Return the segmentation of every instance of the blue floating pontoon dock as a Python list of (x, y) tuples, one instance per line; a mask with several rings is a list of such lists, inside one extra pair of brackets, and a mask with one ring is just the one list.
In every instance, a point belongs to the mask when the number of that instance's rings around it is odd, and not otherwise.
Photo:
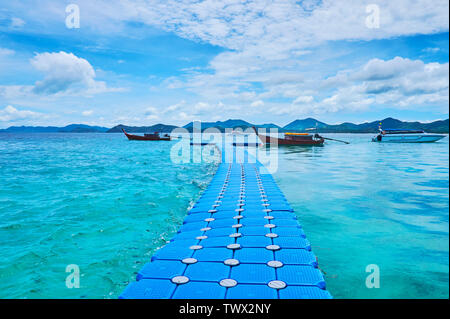
[(324, 277), (318, 267), (316, 259), (291, 207), (272, 177), (258, 161), (254, 163), (234, 161), (226, 164), (223, 158), (214, 177), (200, 198), (189, 212), (178, 232), (168, 244), (156, 252), (152, 259), (137, 274), (136, 281), (129, 284), (119, 298), (130, 299), (151, 298), (182, 299), (327, 299), (332, 297), (325, 287)]

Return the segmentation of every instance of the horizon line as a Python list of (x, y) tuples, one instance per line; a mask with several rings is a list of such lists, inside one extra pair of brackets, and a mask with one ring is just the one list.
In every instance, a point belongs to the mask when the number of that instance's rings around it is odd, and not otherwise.
[(161, 123), (138, 125), (131, 125), (119, 123), (110, 127), (104, 126), (100, 124), (74, 123), (65, 124), (61, 124), (61, 126), (55, 125), (11, 125), (7, 127), (0, 127), (0, 131), (14, 127), (50, 127), (63, 128), (72, 125), (84, 125), (92, 127), (95, 126), (110, 129), (121, 125), (126, 126), (142, 127), (147, 126), (163, 125), (170, 126), (183, 127), (189, 124), (197, 121), (204, 123), (211, 123), (224, 122), (232, 120), (239, 121), (243, 121), (256, 126), (263, 125), (272, 124), (277, 126), (283, 128), (292, 123), (298, 120), (302, 121), (303, 120), (311, 119), (328, 125), (340, 125), (345, 123), (349, 123), (357, 125), (376, 122), (377, 121), (383, 121), (387, 119), (392, 119), (410, 123), (414, 122), (418, 122), (422, 124), (429, 124), (434, 122), (441, 121), (449, 120), (449, 117), (442, 119), (442, 118), (424, 122), (422, 122), (419, 120), (402, 120), (395, 118), (391, 117), (387, 117), (381, 120), (366, 121), (358, 123), (346, 121), (339, 123), (330, 124), (317, 119), (312, 117), (301, 118), (295, 119), (283, 126), (273, 123), (264, 123), (260, 124), (252, 123), (246, 120), (240, 119), (234, 119), (230, 118), (226, 120), (209, 121), (193, 120), (190, 121), (184, 125), (180, 125)]

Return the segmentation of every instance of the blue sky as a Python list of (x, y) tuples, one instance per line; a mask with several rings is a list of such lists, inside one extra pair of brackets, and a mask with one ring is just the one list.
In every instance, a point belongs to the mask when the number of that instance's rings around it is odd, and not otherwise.
[[(273, 123), (284, 125), (298, 118), (313, 117), (328, 123), (372, 121), (390, 117), (406, 120), (429, 121), (448, 118), (449, 35), (448, 30), (448, 1), (434, 1), (432, 6), (426, 1), (359, 1), (355, 4), (347, 1), (236, 1), (65, 1), (22, 1), (18, 3), (0, 0), (0, 128), (16, 125), (62, 125), (77, 123), (112, 126), (120, 123), (130, 125), (149, 125), (160, 123), (183, 125), (194, 119), (206, 121), (241, 118), (254, 123)], [(66, 26), (66, 5), (76, 3), (80, 11), (80, 28), (70, 29)], [(366, 20), (371, 13), (366, 12), (367, 4), (376, 4), (379, 9), (379, 28), (368, 27)]]

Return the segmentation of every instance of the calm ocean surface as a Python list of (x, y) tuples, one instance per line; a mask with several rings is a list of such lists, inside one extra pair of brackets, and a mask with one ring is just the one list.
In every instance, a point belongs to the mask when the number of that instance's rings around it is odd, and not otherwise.
[[(214, 174), (216, 164), (172, 164), (169, 157), (171, 142), (128, 142), (122, 134), (42, 134), (0, 134), (0, 298), (116, 298), (152, 254), (169, 240), (182, 222), (189, 206), (193, 204)], [(274, 177), (295, 210), (324, 272), (329, 290), (335, 298), (448, 298), (449, 234), (449, 138), (430, 144), (378, 144), (369, 142), (372, 135), (327, 134), (327, 136), (349, 140), (350, 146), (330, 141), (323, 147), (291, 147), (278, 149), (279, 165)], [(382, 286), (377, 289), (365, 288), (366, 268), (370, 264), (379, 265)], [(80, 289), (68, 289), (65, 284), (68, 264), (77, 264), (81, 271)]]

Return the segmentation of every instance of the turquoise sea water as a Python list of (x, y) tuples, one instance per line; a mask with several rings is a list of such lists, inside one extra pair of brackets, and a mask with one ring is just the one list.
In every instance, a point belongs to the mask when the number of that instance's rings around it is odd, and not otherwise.
[[(115, 298), (156, 250), (168, 241), (181, 223), (189, 206), (194, 202), (213, 176), (216, 164), (173, 164), (169, 157), (171, 142), (129, 142), (120, 134), (60, 134), (0, 134), (0, 272), (0, 298)], [(318, 258), (321, 269), (326, 273), (328, 288), (335, 298), (448, 298), (449, 165), (448, 138), (434, 144), (385, 144), (369, 143), (371, 135), (333, 135), (351, 141), (350, 145), (331, 142), (322, 147), (291, 147), (278, 149), (279, 165), (274, 177), (294, 208)], [(77, 264), (81, 270), (80, 289), (68, 289), (65, 284), (68, 264)], [(365, 287), (366, 267), (371, 263), (380, 267), (380, 288), (369, 289)]]
[[(318, 257), (320, 267), (325, 273), (328, 288), (335, 298), (449, 298), (449, 137), (436, 143), (424, 144), (386, 144), (368, 142), (372, 135), (362, 134), (347, 135), (341, 134), (327, 134), (336, 138), (351, 141), (350, 145), (331, 142), (322, 147), (308, 148), (279, 148), (279, 168), (274, 177), (295, 210), (315, 253)], [(376, 263), (380, 271), (380, 288), (367, 289), (365, 282), (367, 275), (365, 266)]]
[[(155, 250), (169, 241), (183, 220), (189, 205), (193, 204), (201, 189), (205, 188), (215, 171), (214, 164), (174, 164), (169, 161), (170, 142), (130, 142), (121, 134), (41, 134), (0, 135), (0, 244), (0, 298), (117, 298), (128, 282), (135, 279), (135, 273), (148, 261)], [(80, 288), (67, 289), (65, 282), (68, 275), (65, 271), (68, 264), (77, 264), (80, 269)]]

